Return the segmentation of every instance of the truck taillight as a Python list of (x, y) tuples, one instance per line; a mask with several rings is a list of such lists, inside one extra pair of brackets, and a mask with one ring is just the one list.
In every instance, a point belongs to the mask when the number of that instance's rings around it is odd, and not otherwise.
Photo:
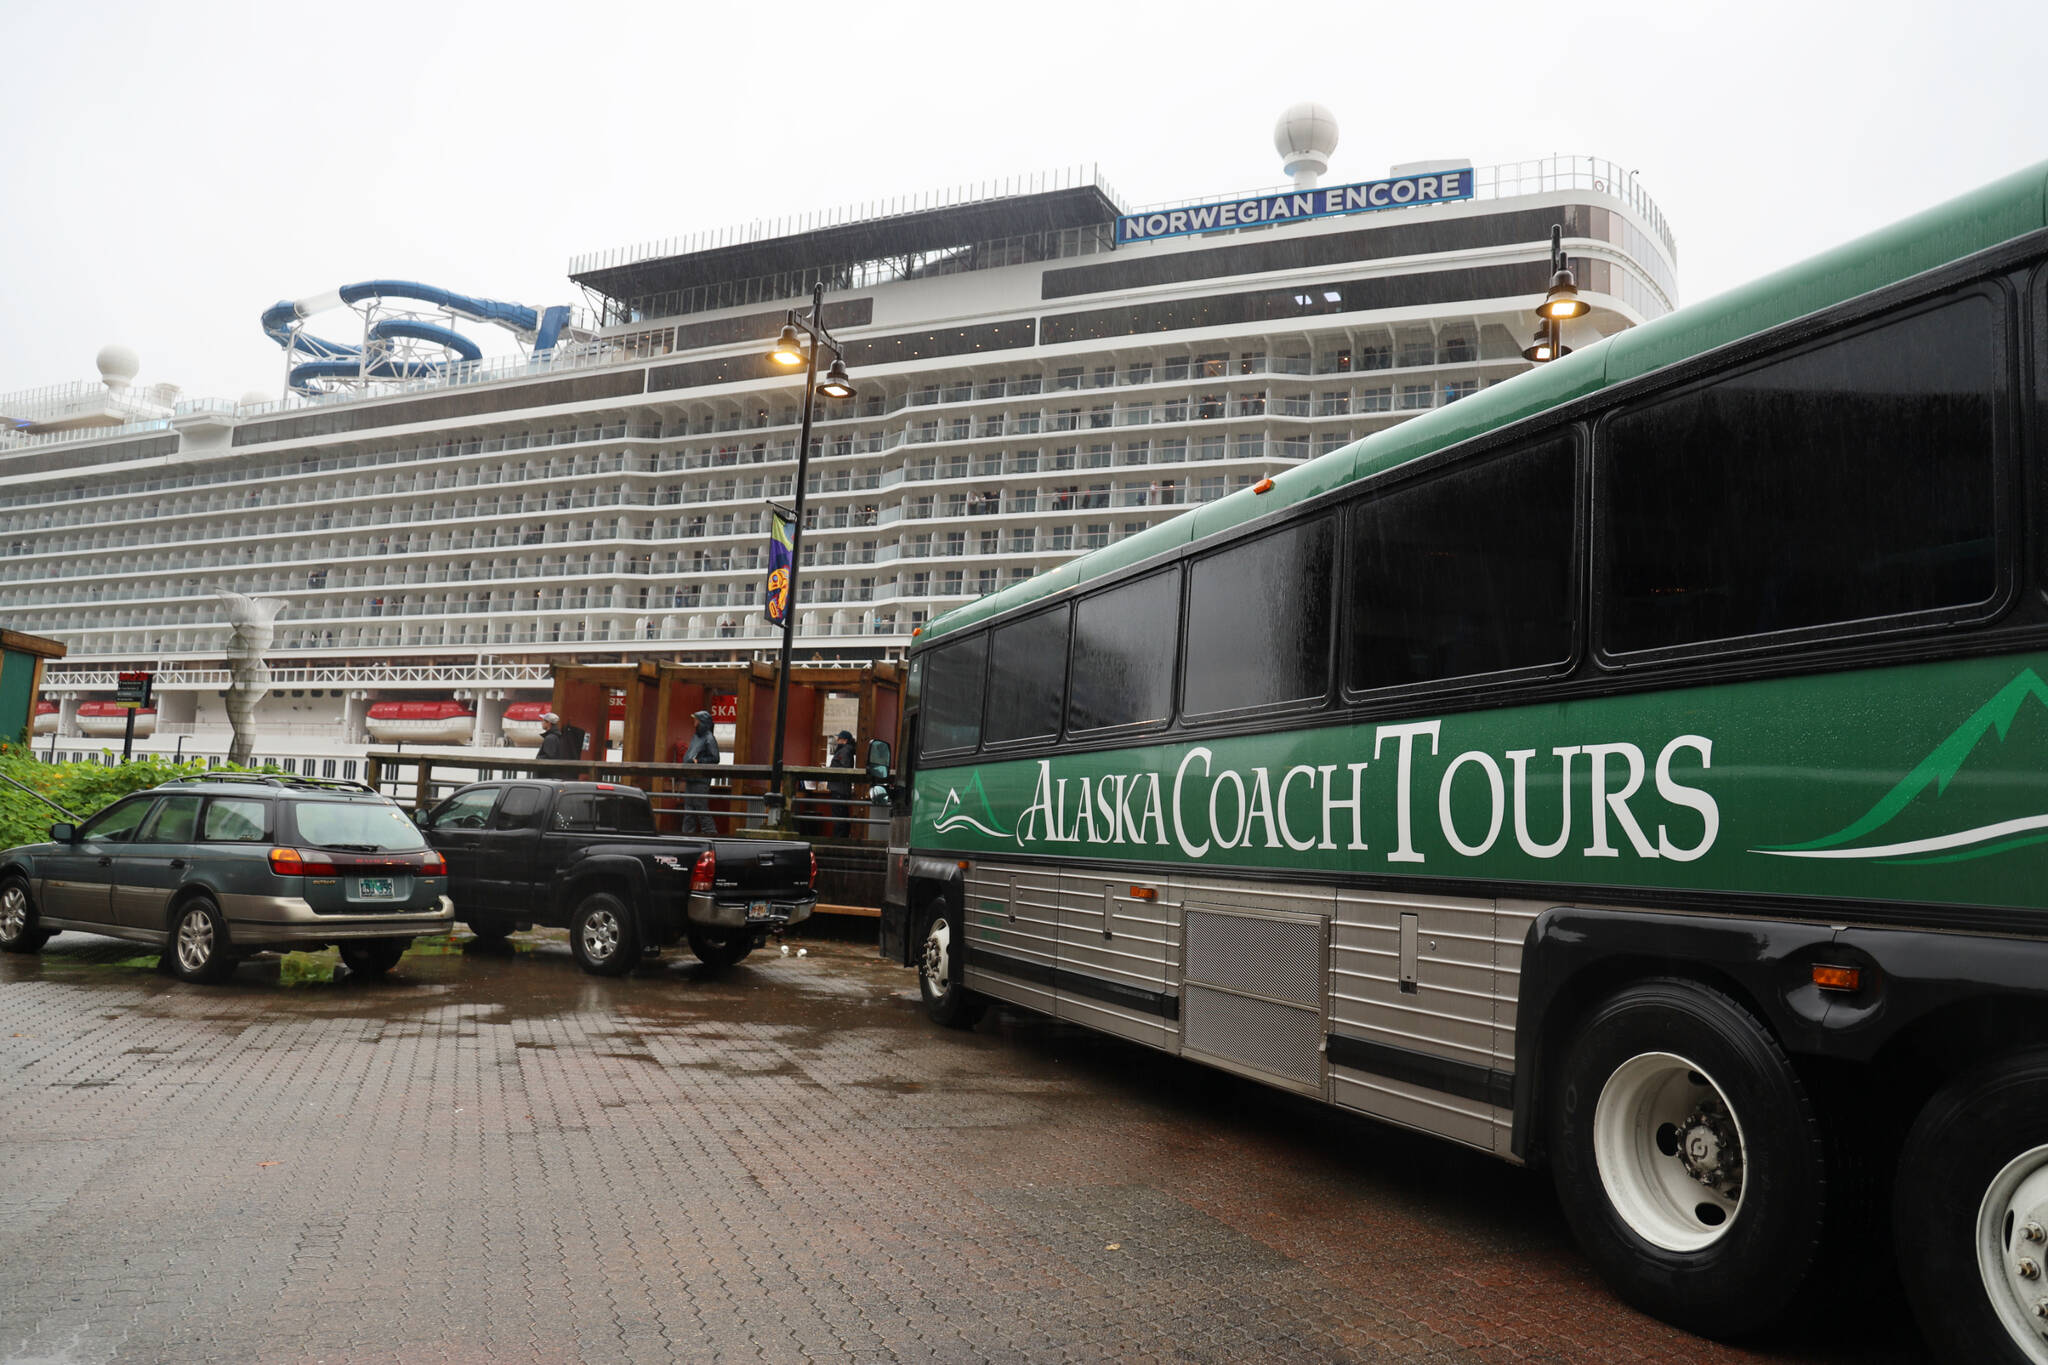
[(808, 884), (815, 886), (818, 879), (818, 863), (815, 850), (811, 850), (809, 857), (810, 866)]
[(716, 858), (714, 850), (706, 849), (698, 857), (693, 867), (691, 881), (691, 889), (693, 893), (710, 893), (714, 888), (716, 873)]

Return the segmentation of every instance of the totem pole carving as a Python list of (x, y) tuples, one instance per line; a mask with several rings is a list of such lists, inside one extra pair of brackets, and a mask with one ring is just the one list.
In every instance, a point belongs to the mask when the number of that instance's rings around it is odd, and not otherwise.
[(225, 705), (235, 734), (228, 757), (232, 764), (246, 765), (252, 757), (256, 742), (254, 718), (257, 703), (271, 688), (271, 675), (264, 658), (275, 637), (275, 618), (287, 602), (283, 599), (261, 599), (223, 590), (218, 595), (227, 608), (231, 630), (225, 652), (232, 678)]

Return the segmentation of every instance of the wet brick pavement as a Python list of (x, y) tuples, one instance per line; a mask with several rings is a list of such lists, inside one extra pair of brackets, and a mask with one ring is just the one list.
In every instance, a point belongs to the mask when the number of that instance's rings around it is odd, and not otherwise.
[(1346, 1117), (1210, 1071), (1021, 1015), (997, 1014), (969, 1035), (930, 1026), (917, 1008), (913, 975), (878, 962), (866, 942), (810, 940), (807, 958), (761, 953), (720, 979), (683, 957), (613, 982), (581, 975), (560, 942), (525, 939), (512, 955), (422, 943), (385, 983), (350, 982), (325, 956), (249, 962), (221, 988), (175, 984), (130, 946), (65, 934), (38, 958), (0, 957), (0, 1362), (1282, 1361), (1475, 1362), (1920, 1362), (1895, 1309), (1862, 1304), (1837, 1337), (1815, 1325), (1739, 1349), (1699, 1341), (1630, 1312), (1602, 1288), (1570, 1245), (1542, 1176)]

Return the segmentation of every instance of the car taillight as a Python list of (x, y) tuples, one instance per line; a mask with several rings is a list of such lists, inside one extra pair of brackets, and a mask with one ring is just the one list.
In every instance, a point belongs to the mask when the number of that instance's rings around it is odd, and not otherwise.
[(316, 861), (300, 849), (278, 847), (270, 849), (269, 860), (273, 872), (279, 875), (294, 876), (300, 875), (330, 877), (340, 875), (339, 869), (332, 862)]
[(693, 867), (691, 881), (691, 889), (693, 893), (710, 893), (714, 888), (716, 873), (716, 858), (714, 850), (706, 849), (698, 857)]
[(809, 854), (810, 867), (809, 872), (808, 884), (815, 886), (818, 876), (818, 862), (814, 849)]
[(430, 877), (446, 875), (447, 869), (445, 859), (438, 851), (429, 851), (423, 855), (421, 864), (422, 874)]

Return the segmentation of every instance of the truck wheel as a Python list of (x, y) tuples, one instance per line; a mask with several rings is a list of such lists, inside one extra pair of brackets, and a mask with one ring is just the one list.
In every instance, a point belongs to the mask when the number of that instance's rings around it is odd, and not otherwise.
[(942, 909), (927, 923), (919, 967), (920, 990), (928, 1016), (935, 1022), (951, 1027), (970, 1029), (978, 1023), (987, 1008), (988, 1000), (953, 979), (953, 930)]
[(369, 979), (383, 976), (396, 966), (413, 941), (409, 938), (347, 941), (340, 945), (340, 958), (353, 976)]
[(513, 932), (513, 922), (507, 917), (488, 912), (477, 912), (474, 917), (464, 921), (476, 939), (488, 943), (500, 943)]
[(573, 956), (584, 971), (600, 976), (619, 976), (630, 970), (640, 955), (637, 934), (630, 909), (620, 897), (608, 892), (596, 892), (585, 897), (578, 905), (571, 919), (570, 933)]
[(2048, 1365), (2048, 1168), (2048, 1048), (2037, 1047), (1970, 1072), (1938, 1092), (1922, 1111), (1909, 1134), (1900, 1164), (1894, 1207), (1895, 1240), (1909, 1299), (1929, 1341), (1937, 1344), (1942, 1359), (1974, 1365)]
[(230, 974), (236, 963), (224, 920), (216, 903), (210, 897), (196, 896), (182, 903), (174, 913), (165, 957), (174, 975), (185, 981), (203, 983), (218, 982)]
[(1581, 1247), (1623, 1298), (1648, 1313), (1708, 1337), (1734, 1337), (1768, 1325), (1788, 1307), (1808, 1274), (1823, 1232), (1825, 1177), (1824, 1137), (1807, 1090), (1782, 1050), (1746, 1010), (1718, 991), (1690, 981), (1659, 978), (1633, 986), (1598, 1006), (1571, 1045), (1549, 1104), (1552, 1164), (1559, 1201)]
[(30, 897), (27, 881), (18, 874), (10, 874), (0, 881), (0, 951), (28, 954), (38, 953), (51, 935), (37, 927), (37, 917)]
[(687, 939), (693, 954), (709, 967), (720, 970), (736, 965), (750, 954), (754, 945), (746, 930), (734, 930), (721, 933), (693, 928), (687, 930)]

